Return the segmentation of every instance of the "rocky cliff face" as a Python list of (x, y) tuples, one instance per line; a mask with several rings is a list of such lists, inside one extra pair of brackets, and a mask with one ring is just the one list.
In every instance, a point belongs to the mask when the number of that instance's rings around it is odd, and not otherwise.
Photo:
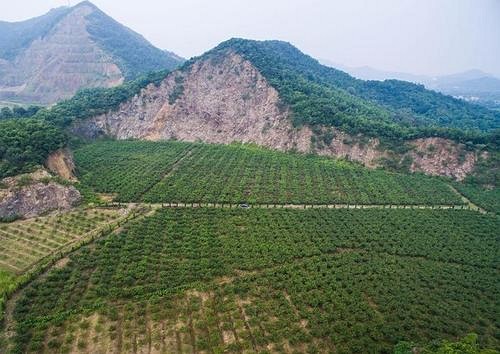
[(64, 148), (56, 151), (50, 154), (47, 159), (45, 165), (48, 170), (54, 174), (59, 176), (64, 179), (71, 181), (75, 181), (76, 179), (74, 172), (75, 172), (75, 165), (73, 155), (70, 149)]
[(2, 189), (0, 189), (0, 218), (5, 219), (20, 217), (23, 218), (28, 218), (42, 215), (55, 210), (68, 210), (77, 205), (81, 201), (81, 196), (77, 189), (71, 186), (64, 186), (52, 180), (52, 176), (45, 171), (41, 170), (34, 173), (15, 177), (7, 178), (2, 181)]
[(477, 161), (477, 152), (467, 151), (464, 146), (442, 138), (427, 138), (425, 139), (418, 139), (412, 142), (414, 149), (410, 154), (413, 162), (410, 168), (411, 171), (423, 171), (427, 174), (445, 176), (454, 178), (458, 180), (463, 180), (468, 174), (472, 172)]
[(286, 150), (294, 148), (305, 152), (309, 147), (309, 136), (293, 128), (290, 123), (288, 109), (280, 103), (278, 92), (272, 88), (257, 70), (253, 66), (238, 55), (233, 54), (225, 57), (216, 63), (208, 60), (195, 63), (187, 72), (177, 71), (168, 76), (158, 88), (151, 84), (139, 95), (121, 105), (118, 111), (109, 113), (84, 122), (74, 128), (75, 132), (88, 137), (95, 137), (103, 134), (113, 136), (120, 139), (135, 138), (150, 140), (175, 139), (190, 141), (202, 141), (210, 143), (230, 143), (234, 141), (251, 142), (268, 147)]
[[(200, 141), (211, 143), (251, 142), (270, 148), (282, 150), (294, 150), (306, 153), (312, 152), (328, 156), (339, 157), (361, 162), (369, 167), (379, 167), (381, 159), (388, 156), (388, 152), (381, 148), (378, 140), (353, 137), (336, 129), (324, 127), (312, 130), (308, 127), (294, 128), (291, 122), (291, 113), (287, 106), (281, 101), (278, 93), (251, 63), (234, 52), (224, 56), (198, 61), (184, 71), (174, 71), (158, 87), (150, 85), (134, 98), (122, 104), (117, 111), (110, 112), (75, 124), (72, 129), (74, 133), (89, 138), (94, 138), (105, 135), (121, 139), (134, 138), (150, 140), (175, 139), (186, 141)], [(474, 159), (469, 156), (463, 161), (454, 157), (458, 152), (458, 148), (447, 154), (448, 158), (425, 154), (433, 139), (412, 142), (413, 150), (407, 154), (413, 159), (412, 170), (461, 178), (474, 167)], [(449, 148), (457, 144), (447, 141)]]

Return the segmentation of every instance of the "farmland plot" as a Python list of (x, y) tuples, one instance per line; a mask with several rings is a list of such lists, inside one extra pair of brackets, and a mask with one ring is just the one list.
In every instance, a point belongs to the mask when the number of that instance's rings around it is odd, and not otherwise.
[(104, 238), (75, 252), (66, 266), (52, 271), (45, 278), (36, 280), (24, 292), (15, 307), (16, 333), (11, 349), (23, 352), (121, 352), (176, 353), (250, 352), (292, 353), (328, 352), (353, 353), (362, 351), (387, 352), (402, 339), (423, 343), (435, 338), (456, 338), (472, 331), (479, 333), (481, 344), (493, 348), (499, 348), (500, 329), (497, 316), (500, 305), (498, 228), (500, 221), (497, 217), (470, 211), (448, 210), (284, 210), (162, 209), (153, 215), (129, 224), (121, 233)]

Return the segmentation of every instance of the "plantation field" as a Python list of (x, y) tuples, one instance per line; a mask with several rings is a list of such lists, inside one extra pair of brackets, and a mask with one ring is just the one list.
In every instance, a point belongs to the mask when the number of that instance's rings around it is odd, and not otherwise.
[(235, 145), (230, 146), (165, 142), (107, 141), (83, 146), (74, 153), (83, 186), (93, 188), (96, 192), (117, 194), (116, 200), (124, 202), (141, 201), (156, 203), (168, 202), (251, 203), (293, 204), (332, 204), (336, 203), (369, 204), (446, 205), (460, 205), (464, 202), (441, 180), (420, 175), (407, 175), (391, 173), (380, 170), (370, 170), (348, 162), (315, 156), (281, 153), (251, 146)]
[(84, 237), (89, 233), (117, 219), (122, 216), (122, 211), (111, 209), (83, 209), (72, 212), (7, 223), (0, 223), (0, 270), (20, 274), (37, 262), (45, 257), (58, 251), (65, 246)]
[(459, 183), (455, 183), (454, 186), (457, 190), (475, 204), (484, 209), (488, 211), (493, 213), (500, 214), (500, 188), (496, 187), (490, 189), (486, 189), (479, 186)]
[(140, 141), (126, 142), (107, 141), (88, 145), (74, 152), (82, 183), (87, 186), (93, 187), (99, 193), (119, 193), (118, 201), (139, 201), (145, 192), (161, 180), (181, 157), (188, 153), (192, 146), (187, 143), (173, 143), (166, 145), (162, 143)]
[(54, 353), (80, 352), (91, 353), (255, 353), (328, 353), (392, 352), (393, 345), (404, 339), (422, 343), (438, 338), (456, 339), (470, 332), (478, 332), (481, 345), (500, 349), (500, 285), (498, 278), (500, 267), (498, 231), (500, 227), (499, 217), (463, 210), (411, 210), (249, 209), (159, 209), (155, 214), (127, 224), (119, 234), (112, 234), (74, 252), (65, 267), (55, 268), (46, 276), (37, 279), (24, 290), (14, 309), (15, 333), (10, 352)]

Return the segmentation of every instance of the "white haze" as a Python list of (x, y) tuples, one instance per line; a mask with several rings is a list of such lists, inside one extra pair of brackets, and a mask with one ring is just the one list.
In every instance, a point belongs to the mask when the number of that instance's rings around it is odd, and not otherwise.
[[(198, 55), (230, 37), (241, 37), (257, 39), (279, 39), (289, 41), (312, 56), (353, 67), (368, 65), (379, 69), (429, 75), (442, 75), (476, 68), (500, 76), (500, 0), (303, 0), (175, 0), (93, 0), (95, 4), (112, 17), (143, 35), (155, 45), (161, 48), (171, 50), (185, 57)], [(69, 1), (51, 0), (0, 0), (0, 20), (15, 21), (41, 15), (53, 7), (67, 5)], [(78, 1), (70, 1), (74, 6)]]

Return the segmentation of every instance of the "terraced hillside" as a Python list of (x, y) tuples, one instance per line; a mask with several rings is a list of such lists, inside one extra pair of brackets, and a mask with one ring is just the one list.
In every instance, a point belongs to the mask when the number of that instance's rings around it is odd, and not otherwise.
[(163, 209), (151, 216), (128, 225), (120, 234), (107, 237), (74, 253), (65, 267), (53, 270), (27, 287), (14, 308), (15, 334), (11, 348), (12, 352), (51, 353), (81, 352), (86, 353), (255, 353), (328, 353), (391, 352), (394, 345), (403, 339), (423, 343), (435, 338), (454, 339), (472, 331), (480, 334), (480, 345), (500, 349), (500, 329), (497, 316), (500, 303), (498, 240), (499, 218), (471, 211), (415, 210), (271, 210)]
[(64, 247), (81, 239), (90, 233), (99, 229), (124, 215), (122, 211), (111, 209), (88, 209), (45, 217), (38, 217), (34, 219), (9, 223), (0, 223), (0, 269), (16, 273), (21, 273), (41, 259), (56, 252)]
[[(6, 298), (14, 293), (19, 286), (36, 276), (48, 266), (62, 257), (68, 252), (97, 237), (114, 223), (127, 217), (128, 210), (96, 208), (92, 209), (84, 209), (47, 216), (7, 223), (0, 223), (0, 324), (4, 317), (4, 309)], [(0, 348), (2, 345), (2, 336), (0, 330)], [(64, 265), (63, 261), (60, 266)]]
[(240, 145), (227, 146), (171, 142), (105, 141), (83, 146), (75, 152), (75, 156), (82, 184), (101, 193), (115, 193), (117, 201), (127, 202), (140, 201), (156, 203), (168, 202), (253, 203), (294, 204), (327, 204), (340, 203), (363, 204), (455, 205), (463, 204), (462, 199), (441, 180), (421, 175), (407, 175), (392, 173), (381, 170), (370, 170), (348, 162), (315, 156), (281, 153), (252, 146)]

